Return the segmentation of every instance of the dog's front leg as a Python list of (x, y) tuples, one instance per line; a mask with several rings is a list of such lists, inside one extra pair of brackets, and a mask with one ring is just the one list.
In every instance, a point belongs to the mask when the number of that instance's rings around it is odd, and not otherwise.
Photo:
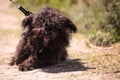
[(32, 55), (32, 57), (30, 54), (30, 57), (24, 61), (24, 62), (19, 65), (19, 70), (22, 71), (26, 71), (35, 69), (39, 67), (39, 62), (37, 58), (37, 57)]

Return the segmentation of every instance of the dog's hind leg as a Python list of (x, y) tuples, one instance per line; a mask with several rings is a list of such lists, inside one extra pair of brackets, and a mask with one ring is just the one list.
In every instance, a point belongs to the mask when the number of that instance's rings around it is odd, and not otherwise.
[(66, 60), (67, 56), (68, 56), (67, 52), (65, 48), (62, 48), (60, 52), (59, 51), (60, 57), (60, 61), (62, 61)]

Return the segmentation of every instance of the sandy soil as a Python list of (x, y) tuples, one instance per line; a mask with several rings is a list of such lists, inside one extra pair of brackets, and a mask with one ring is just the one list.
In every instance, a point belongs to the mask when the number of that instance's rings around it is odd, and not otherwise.
[[(67, 61), (62, 62), (59, 64), (47, 67), (40, 69), (38, 69), (30, 71), (22, 72), (18, 71), (17, 66), (9, 66), (8, 63), (10, 59), (10, 58), (15, 52), (16, 46), (18, 42), (19, 38), (17, 38), (11, 37), (12, 40), (10, 40), (10, 39), (6, 41), (2, 40), (0, 40), (0, 80), (120, 80), (120, 73), (112, 74), (114, 73), (95, 73), (93, 72), (94, 68), (87, 67), (82, 63), (80, 59), (76, 58), (72, 59), (68, 59)], [(11, 13), (13, 13), (13, 11), (18, 10), (14, 8), (9, 6), (10, 4), (11, 3), (7, 0), (0, 0), (0, 29), (4, 30), (9, 29), (13, 30), (14, 29), (21, 29), (15, 26), (17, 25), (13, 25), (17, 22), (20, 22), (20, 20), (18, 19), (22, 19), (22, 17), (20, 18), (16, 18), (18, 17)], [(109, 53), (111, 49), (113, 49), (113, 47), (109, 47), (105, 48), (97, 47), (91, 45), (87, 43), (86, 43), (84, 39), (82, 40), (78, 40), (77, 38), (73, 38), (71, 41), (70, 47), (68, 49), (68, 53), (71, 54), (80, 53), (81, 55), (83, 54), (87, 54), (91, 53), (91, 55), (96, 55), (103, 52)], [(113, 52), (117, 51), (115, 50), (113, 50)]]

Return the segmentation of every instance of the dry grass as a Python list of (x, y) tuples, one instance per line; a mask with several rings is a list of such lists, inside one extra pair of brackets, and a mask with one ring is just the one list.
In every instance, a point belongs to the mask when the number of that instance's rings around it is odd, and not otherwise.
[[(89, 49), (93, 50), (87, 53), (81, 52), (76, 52), (70, 53), (69, 58), (74, 59), (81, 59), (81, 60), (84, 64), (84, 66), (90, 67), (95, 69), (91, 71), (95, 73), (119, 73), (120, 71), (120, 44), (118, 43), (116, 44), (115, 44), (110, 47), (106, 47), (102, 48), (102, 46), (100, 49), (96, 47), (95, 46), (95, 51), (93, 48), (89, 48)], [(84, 50), (87, 50), (87, 46), (86, 49)]]
[(7, 28), (9, 29), (0, 29), (0, 35), (2, 40), (6, 39), (5, 40), (8, 38), (8, 39), (11, 38), (18, 38), (20, 36), (21, 30), (22, 29), (11, 29)]
[(1, 36), (0, 43), (0, 48), (8, 47), (12, 46), (10, 47), (15, 47), (18, 42), (18, 40), (20, 37), (21, 29), (0, 29), (0, 38)]
[(8, 63), (10, 60), (10, 58), (15, 51), (16, 46), (18, 42), (18, 40), (20, 37), (21, 30), (19, 29), (13, 29), (7, 28), (9, 29), (5, 28), (7, 29), (0, 28), (0, 65), (4, 64), (8, 64)]

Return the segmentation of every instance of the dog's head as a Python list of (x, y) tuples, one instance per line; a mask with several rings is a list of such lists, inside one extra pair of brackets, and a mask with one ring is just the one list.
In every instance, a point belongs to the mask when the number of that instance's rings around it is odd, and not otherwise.
[(74, 25), (70, 19), (64, 16), (63, 15), (60, 11), (57, 10), (52, 8), (47, 7), (45, 8), (44, 8), (39, 12), (35, 14), (33, 14), (29, 16), (28, 16), (23, 20), (22, 24), (24, 31), (23, 29), (23, 34), (24, 36), (28, 36), (32, 37), (32, 39), (36, 41), (41, 40), (44, 46), (48, 45), (50, 42), (51, 44), (56, 41), (59, 42), (57, 41), (62, 42), (68, 42), (68, 40), (70, 33), (74, 32), (74, 34), (77, 30), (76, 26)]

